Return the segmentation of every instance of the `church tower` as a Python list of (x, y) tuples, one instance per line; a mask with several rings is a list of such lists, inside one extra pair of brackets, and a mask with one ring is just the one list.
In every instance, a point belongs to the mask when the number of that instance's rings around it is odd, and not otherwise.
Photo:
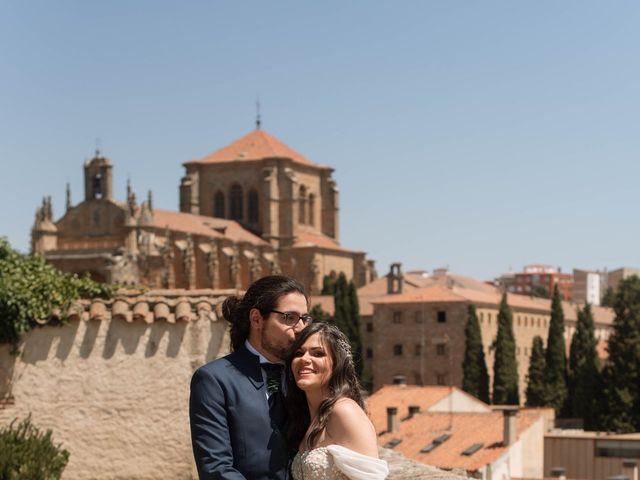
[(85, 197), (86, 201), (98, 199), (113, 199), (112, 178), (112, 164), (109, 158), (101, 156), (99, 150), (96, 150), (95, 158), (85, 162), (84, 169)]

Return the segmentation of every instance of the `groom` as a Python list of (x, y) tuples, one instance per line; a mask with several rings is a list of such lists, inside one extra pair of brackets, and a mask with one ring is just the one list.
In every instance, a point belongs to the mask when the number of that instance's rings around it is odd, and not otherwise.
[(298, 333), (313, 320), (308, 314), (308, 299), (301, 284), (292, 278), (281, 276), (268, 276), (255, 281), (241, 298), (233, 296), (226, 299), (222, 307), (223, 315), (231, 324), (231, 354), (200, 367), (194, 374), (191, 382), (190, 417), (192, 444), (200, 480), (211, 479), (287, 480), (290, 454), (284, 439), (285, 418), (283, 390), (284, 380), (282, 373), (286, 353)]

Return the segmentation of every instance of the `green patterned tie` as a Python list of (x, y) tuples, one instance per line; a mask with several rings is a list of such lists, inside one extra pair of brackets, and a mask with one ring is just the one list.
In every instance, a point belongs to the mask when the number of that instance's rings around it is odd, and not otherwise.
[(282, 374), (284, 366), (281, 364), (274, 364), (264, 363), (260, 365), (265, 370), (267, 379), (267, 391), (269, 396), (277, 392), (281, 389), (281, 384)]

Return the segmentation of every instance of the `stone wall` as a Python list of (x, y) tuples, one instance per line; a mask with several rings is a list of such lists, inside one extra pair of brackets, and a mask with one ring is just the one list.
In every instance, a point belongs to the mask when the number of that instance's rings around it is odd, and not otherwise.
[(59, 327), (50, 322), (26, 334), (15, 356), (8, 345), (0, 345), (0, 399), (4, 399), (0, 414), (0, 424), (6, 425), (14, 418), (25, 418), (30, 412), (35, 426), (53, 430), (55, 442), (61, 442), (71, 455), (64, 475), (64, 479), (197, 479), (192, 455), (188, 415), (189, 382), (193, 371), (203, 363), (226, 353), (228, 347), (227, 324), (215, 313), (215, 307), (231, 292), (217, 291), (165, 291), (136, 295), (123, 295), (112, 301), (83, 302), (77, 305), (69, 322)]

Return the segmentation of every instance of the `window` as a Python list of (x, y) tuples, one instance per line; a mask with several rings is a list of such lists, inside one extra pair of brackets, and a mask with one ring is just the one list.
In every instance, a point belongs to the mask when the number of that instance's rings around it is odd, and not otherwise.
[(481, 324), (483, 323), (484, 319), (484, 313), (482, 312), (480, 312), (479, 319)]
[(258, 194), (255, 189), (250, 189), (248, 196), (248, 221), (251, 223), (259, 223), (259, 205)]
[(300, 186), (298, 199), (299, 205), (299, 223), (303, 224), (306, 223), (306, 189), (304, 186)]
[(397, 344), (393, 346), (393, 352), (394, 356), (402, 356), (403, 352), (403, 348), (401, 344)]
[(242, 187), (237, 184), (233, 184), (230, 189), (230, 218), (234, 220), (243, 220), (243, 197)]
[(420, 356), (422, 353), (422, 345), (420, 344), (415, 344), (415, 348), (414, 352), (415, 356)]
[(373, 358), (373, 350), (371, 348), (367, 348), (366, 351), (366, 358)]
[(373, 332), (373, 323), (371, 322), (367, 322), (366, 327), (366, 331), (369, 332)]
[(308, 211), (309, 225), (313, 226), (315, 223), (315, 195), (313, 194), (309, 194), (308, 201)]
[(440, 323), (445, 323), (446, 321), (446, 312), (444, 311), (438, 311), (437, 314), (437, 322)]
[(225, 199), (224, 194), (219, 190), (214, 197), (214, 217), (225, 218)]
[(595, 453), (596, 457), (631, 458), (640, 458), (640, 442), (634, 441), (604, 440), (596, 440), (595, 445)]
[(393, 313), (393, 317), (392, 321), (394, 324), (398, 324), (402, 323), (402, 312), (400, 311), (396, 311), (394, 312)]
[(446, 355), (446, 344), (442, 343), (440, 343), (436, 345), (436, 353), (438, 356), (442, 356)]
[(528, 319), (529, 318), (525, 317), (524, 324), (525, 327), (529, 326), (528, 325)]

